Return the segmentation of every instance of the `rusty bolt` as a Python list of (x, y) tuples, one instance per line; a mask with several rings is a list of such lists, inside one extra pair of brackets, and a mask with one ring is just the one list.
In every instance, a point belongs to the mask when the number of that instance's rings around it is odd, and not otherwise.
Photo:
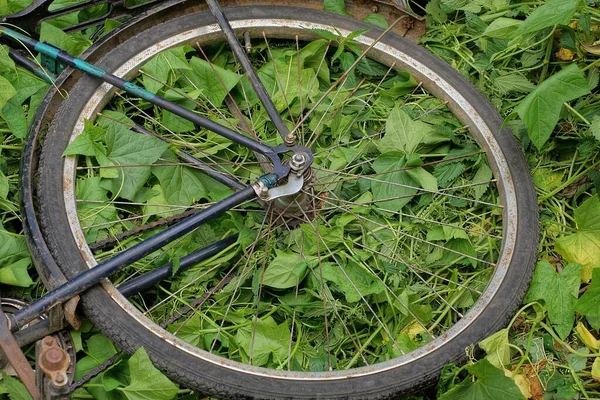
[(43, 340), (43, 343), (48, 346), (52, 346), (56, 343), (55, 342), (54, 338), (50, 336), (46, 336)]
[(62, 362), (63, 358), (64, 358), (63, 351), (57, 348), (51, 348), (46, 351), (45, 356), (45, 360), (48, 364), (53, 365), (58, 365)]

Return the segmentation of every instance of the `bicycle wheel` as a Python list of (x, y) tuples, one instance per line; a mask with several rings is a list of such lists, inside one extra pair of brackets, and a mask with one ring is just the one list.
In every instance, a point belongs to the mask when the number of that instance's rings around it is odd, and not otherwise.
[[(460, 361), (466, 348), (502, 327), (520, 304), (531, 275), (537, 247), (537, 216), (535, 195), (526, 163), (509, 130), (501, 130), (501, 119), (476, 90), (441, 60), (402, 38), (348, 17), (290, 6), (251, 6), (227, 8), (226, 13), (238, 35), (245, 36), (250, 56), (284, 120), (316, 156), (301, 193), (268, 203), (248, 202), (132, 266), (113, 280), (88, 291), (82, 298), (87, 316), (129, 353), (143, 345), (159, 368), (184, 385), (217, 396), (265, 398), (378, 398), (406, 392), (433, 380), (446, 363)], [(232, 192), (202, 174), (181, 154), (188, 153), (246, 185), (251, 183), (270, 166), (251, 152), (189, 124), (136, 98), (126, 96), (88, 76), (74, 86), (45, 137), (39, 168), (38, 198), (42, 228), (50, 250), (67, 276), (73, 276), (148, 236), (181, 213), (202, 209)], [(222, 123), (274, 145), (280, 140), (249, 88), (210, 13), (187, 14), (147, 30), (108, 53), (98, 65)], [(176, 264), (181, 256), (231, 234), (239, 234), (236, 245), (150, 291), (125, 299), (114, 286), (169, 260)], [(136, 125), (159, 134), (165, 141), (131, 131)], [(197, 307), (182, 317), (178, 313), (192, 302)]]

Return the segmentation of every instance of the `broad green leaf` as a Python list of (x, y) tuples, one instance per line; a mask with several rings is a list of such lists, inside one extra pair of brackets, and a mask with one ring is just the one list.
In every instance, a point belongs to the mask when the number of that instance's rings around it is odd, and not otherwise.
[(401, 153), (395, 153), (391, 152), (378, 157), (373, 164), (373, 169), (378, 173), (378, 180), (371, 182), (371, 189), (373, 193), (374, 200), (378, 201), (377, 205), (382, 208), (392, 211), (399, 211), (410, 201), (417, 191), (417, 184), (404, 168), (407, 166), (406, 159)]
[(324, 11), (335, 13), (343, 15), (349, 15), (347, 11), (346, 10), (345, 1), (343, 0), (324, 0), (324, 5), (323, 7)]
[[(110, 127), (106, 133), (106, 143), (108, 152), (107, 157), (113, 164), (124, 168), (116, 168), (120, 177), (110, 180), (110, 190), (119, 197), (134, 201), (151, 174), (151, 167), (146, 165), (155, 163), (159, 158), (168, 148), (169, 144), (157, 138), (136, 133), (131, 131), (122, 125), (115, 122), (109, 125)], [(130, 165), (143, 165), (141, 166), (128, 166)]]
[(7, 199), (9, 192), (9, 184), (8, 179), (1, 170), (0, 172), (0, 199)]
[(518, 387), (513, 380), (505, 376), (504, 371), (493, 366), (487, 359), (482, 359), (466, 369), (475, 378), (468, 377), (459, 384), (455, 386), (447, 392), (441, 395), (440, 400), (490, 400), (525, 399)]
[(593, 268), (600, 265), (600, 201), (596, 195), (582, 203), (574, 212), (574, 219), (577, 225), (577, 231), (573, 234), (561, 237), (555, 240), (555, 247), (557, 252), (568, 262), (580, 264), (584, 267), (582, 275), (582, 281), (587, 282), (590, 280)]
[(483, 340), (479, 343), (479, 347), (487, 353), (486, 359), (494, 366), (501, 369), (510, 362), (510, 349), (508, 333), (508, 329), (505, 328)]
[(0, 16), (3, 16), (15, 13), (22, 10), (26, 7), (31, 4), (32, 0), (0, 0)]
[(17, 379), (4, 373), (0, 374), (0, 393), (7, 393), (10, 400), (31, 400), (32, 398), (24, 385)]
[(600, 317), (600, 268), (595, 268), (593, 271), (592, 280), (591, 284), (582, 296), (578, 300), (574, 310), (586, 316), (593, 317)]
[(389, 25), (386, 20), (381, 14), (377, 13), (372, 13), (363, 18), (363, 21), (370, 23), (383, 29), (387, 29)]
[[(202, 173), (187, 166), (178, 165), (174, 166), (158, 166), (152, 167), (152, 173), (158, 178), (164, 194), (169, 205), (189, 206), (194, 202), (207, 197), (207, 193), (199, 175)], [(178, 163), (177, 158), (172, 152), (167, 152), (158, 164), (162, 164), (172, 162), (174, 165)]]
[(494, 20), (486, 29), (483, 34), (486, 36), (499, 39), (504, 39), (508, 40), (512, 39), (516, 36), (516, 32), (518, 28), (522, 23), (522, 21), (509, 18), (500, 17), (500, 18)]
[(8, 46), (4, 45), (0, 45), (0, 73), (4, 73), (12, 71), (15, 69), (15, 64), (14, 62), (10, 57), (8, 53)]
[(90, 240), (95, 241), (97, 235), (100, 230), (108, 228), (111, 225), (95, 226), (101, 224), (105, 224), (114, 221), (118, 221), (117, 211), (114, 205), (110, 201), (107, 191), (101, 187), (101, 177), (84, 177), (77, 180), (76, 188), (77, 208), (78, 215), (87, 238)]
[(111, 341), (103, 334), (97, 334), (90, 337), (86, 342), (87, 349), (85, 357), (81, 358), (77, 361), (75, 379), (79, 379), (80, 378), (118, 352)]
[(474, 189), (474, 195), (475, 199), (479, 200), (487, 190), (489, 186), (489, 183), (492, 178), (492, 172), (489, 166), (484, 162), (479, 168), (476, 173), (473, 179)]
[(4, 77), (0, 76), (0, 110), (2, 110), (8, 101), (17, 93), (11, 82)]
[(518, 30), (518, 34), (521, 35), (539, 31), (540, 30), (555, 25), (568, 25), (573, 17), (578, 5), (578, 0), (547, 0), (545, 4), (535, 9), (520, 26)]
[(438, 190), (437, 178), (421, 167), (413, 168), (407, 170), (408, 175), (414, 180), (424, 189), (430, 191), (434, 191), (434, 192)]
[(268, 364), (270, 357), (275, 365), (281, 365), (286, 362), (289, 352), (289, 345), (291, 338), (291, 333), (289, 328), (285, 322), (278, 325), (271, 316), (267, 318), (255, 320), (249, 325), (239, 329), (236, 335), (236, 340), (238, 344), (243, 351), (242, 355), (246, 362), (251, 359), (252, 365), (259, 366), (263, 366)]
[(332, 282), (344, 293), (346, 301), (351, 303), (355, 303), (359, 301), (363, 298), (372, 294), (378, 294), (384, 291), (386, 287), (378, 278), (374, 276), (367, 270), (352, 261), (343, 266), (338, 264), (328, 263), (323, 263), (319, 265), (315, 271), (316, 274), (320, 274), (322, 269), (323, 278), (327, 281)]
[(0, 230), (0, 283), (23, 287), (29, 287), (33, 282), (27, 272), (27, 268), (31, 265), (31, 261), (24, 237), (11, 234), (5, 230)]
[(520, 93), (529, 93), (535, 89), (535, 85), (534, 85), (524, 76), (518, 73), (508, 73), (494, 78), (494, 84), (499, 91), (503, 93), (509, 93), (513, 92)]
[(92, 41), (80, 34), (72, 34), (70, 35), (64, 32), (60, 29), (46, 22), (42, 22), (40, 30), (40, 41), (49, 43), (67, 52), (73, 56), (77, 57), (87, 48), (92, 44)]
[(130, 384), (123, 388), (118, 389), (128, 400), (168, 400), (174, 398), (178, 392), (178, 386), (172, 382), (154, 367), (144, 348), (139, 348), (128, 361), (130, 373)]
[(192, 69), (186, 60), (184, 47), (178, 47), (160, 53), (154, 57), (142, 67), (142, 71), (148, 75), (143, 75), (142, 80), (145, 88), (151, 92), (156, 93), (163, 88), (165, 82), (168, 85), (172, 71), (181, 70), (190, 70)]
[(28, 268), (31, 264), (31, 260), (28, 258), (24, 258), (7, 265), (3, 266), (0, 270), (0, 283), (15, 286), (23, 287), (27, 287), (32, 286), (33, 282), (29, 275), (27, 271)]
[(220, 107), (228, 93), (236, 86), (240, 79), (240, 75), (232, 71), (225, 69), (196, 57), (192, 57), (189, 64), (193, 70), (185, 71), (185, 74), (193, 84), (195, 88), (201, 91), (204, 98), (208, 100), (212, 107)]
[(479, 13), (481, 11), (481, 7), (478, 2), (475, 2), (471, 0), (441, 0), (441, 3), (452, 10), (458, 10), (475, 13)]
[(600, 116), (595, 115), (592, 119), (591, 124), (589, 128), (590, 133), (596, 138), (596, 140), (600, 141)]
[(284, 289), (294, 287), (304, 278), (308, 267), (306, 260), (299, 254), (293, 253), (287, 253), (276, 249), (276, 256), (267, 266), (262, 277), (262, 282), (264, 285), (279, 289)]
[(320, 224), (314, 223), (305, 223), (300, 225), (301, 237), (301, 252), (306, 255), (314, 255), (336, 249), (341, 244), (344, 242), (344, 232), (342, 227), (335, 226), (329, 227)]
[(577, 300), (580, 283), (582, 267), (576, 264), (568, 264), (559, 275), (548, 261), (540, 261), (536, 266), (531, 286), (530, 286), (526, 296), (525, 302), (529, 302), (537, 300), (543, 300), (545, 304), (549, 319), (560, 338), (564, 339), (569, 335), (572, 329), (575, 318), (575, 307)]
[(378, 148), (382, 154), (397, 151), (407, 154), (411, 154), (415, 153), (423, 138), (433, 130), (431, 126), (420, 121), (414, 121), (403, 111), (399, 107), (395, 107), (390, 114), (386, 122), (386, 131), (385, 135), (378, 144)]
[(553, 75), (543, 82), (524, 99), (517, 109), (519, 115), (527, 127), (529, 136), (533, 144), (540, 150), (549, 138), (560, 117), (560, 112), (564, 102), (570, 101), (587, 94), (590, 92), (588, 83), (583, 74), (576, 64), (570, 64), (561, 71)]
[[(17, 69), (8, 76), (17, 93), (1, 108), (3, 117), (14, 135), (19, 138), (23, 138), (27, 135), (28, 127), (28, 123), (23, 105), (26, 101), (34, 95), (45, 91), (48, 85), (40, 79), (21, 69)], [(36, 105), (30, 104), (30, 113), (35, 113), (31, 106)]]

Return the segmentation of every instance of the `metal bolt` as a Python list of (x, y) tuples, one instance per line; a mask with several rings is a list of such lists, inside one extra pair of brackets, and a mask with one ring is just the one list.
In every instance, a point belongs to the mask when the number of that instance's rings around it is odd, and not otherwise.
[(373, 13), (377, 13), (379, 11), (379, 7), (375, 5), (371, 8), (371, 10)]
[(289, 133), (285, 138), (285, 144), (289, 146), (293, 146), (295, 143), (296, 139), (296, 135), (292, 134), (294, 133)]
[(66, 376), (65, 378), (64, 374), (57, 374), (54, 378), (54, 382), (59, 385), (60, 385), (66, 381)]
[(51, 364), (59, 364), (63, 359), (63, 353), (60, 349), (56, 348), (51, 348), (46, 352), (45, 357), (46, 361)]
[(244, 34), (245, 49), (247, 53), (251, 53), (252, 49), (252, 46), (250, 34), (247, 30)]

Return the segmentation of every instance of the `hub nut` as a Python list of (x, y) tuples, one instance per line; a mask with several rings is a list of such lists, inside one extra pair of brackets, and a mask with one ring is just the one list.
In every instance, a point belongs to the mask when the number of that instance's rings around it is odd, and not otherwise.
[(306, 155), (302, 153), (297, 153), (295, 154), (294, 154), (289, 164), (291, 170), (297, 174), (300, 175), (302, 174), (302, 171), (306, 165), (307, 160), (306, 159)]

